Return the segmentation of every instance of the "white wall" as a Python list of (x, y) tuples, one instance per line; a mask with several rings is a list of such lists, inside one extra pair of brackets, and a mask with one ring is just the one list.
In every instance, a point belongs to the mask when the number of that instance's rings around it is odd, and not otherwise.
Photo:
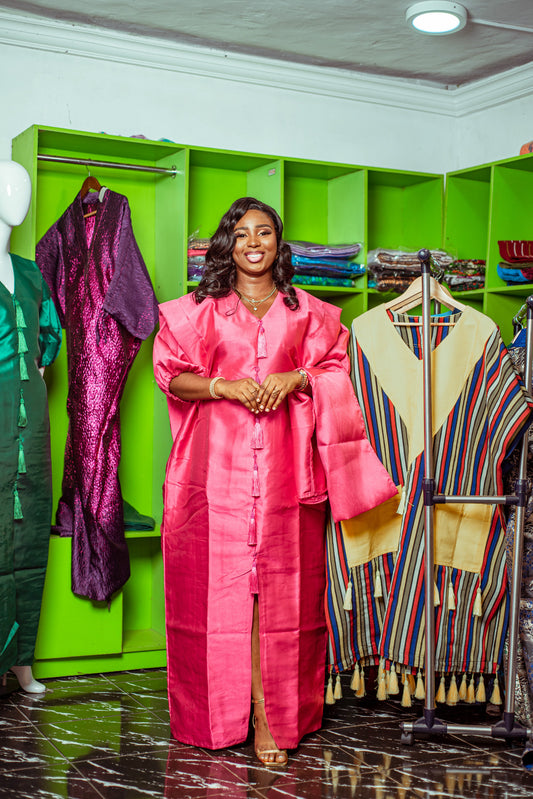
[(455, 127), (452, 164), (448, 170), (460, 169), (474, 165), (488, 163), (519, 155), (521, 146), (533, 139), (533, 82), (530, 96), (504, 102), (487, 110), (474, 112), (456, 120)]
[(11, 138), (33, 124), (130, 136), (141, 133), (150, 138), (166, 137), (180, 143), (285, 156), (434, 172), (445, 171), (453, 156), (453, 119), (433, 113), (425, 113), (303, 92), (106, 61), (61, 53), (45, 52), (18, 46), (0, 45), (0, 75), (10, 74), (9, 81), (2, 80), (2, 107), (10, 111), (0, 115), (0, 158), (9, 157)]
[(32, 124), (129, 136), (141, 133), (154, 140), (164, 136), (178, 143), (372, 166), (439, 173), (518, 155), (521, 144), (533, 138), (533, 65), (512, 72), (508, 81), (497, 79), (453, 92), (344, 73), (266, 61), (193, 48), (179, 48), (172, 44), (29, 17), (16, 17), (0, 12), (0, 65), (2, 110), (0, 117), (0, 158), (10, 158), (11, 139)]

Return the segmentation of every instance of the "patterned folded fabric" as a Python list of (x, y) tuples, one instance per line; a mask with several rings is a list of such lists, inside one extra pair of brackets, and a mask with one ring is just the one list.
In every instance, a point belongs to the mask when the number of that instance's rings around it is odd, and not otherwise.
[(486, 261), (482, 259), (455, 259), (452, 263), (446, 270), (449, 273), (464, 275), (485, 275)]
[[(420, 260), (417, 252), (379, 248), (368, 251), (367, 257), (367, 264), (369, 268), (381, 265), (397, 268), (406, 267), (416, 267), (420, 270)], [(452, 264), (454, 259), (447, 252), (440, 250), (429, 250), (433, 260), (439, 267), (444, 268), (448, 267)]]
[(443, 275), (443, 280), (451, 291), (463, 291), (483, 288), (485, 283), (484, 275), (471, 275), (449, 274), (450, 273)]
[(360, 251), (362, 246), (361, 243), (330, 245), (324, 245), (306, 241), (295, 240), (297, 241), (287, 241), (294, 255), (305, 256), (312, 258), (319, 258), (330, 257), (348, 259), (354, 259)]
[(384, 276), (377, 279), (369, 279), (368, 284), (369, 288), (374, 288), (381, 292), (392, 292), (401, 293), (406, 290), (413, 281), (413, 277)]

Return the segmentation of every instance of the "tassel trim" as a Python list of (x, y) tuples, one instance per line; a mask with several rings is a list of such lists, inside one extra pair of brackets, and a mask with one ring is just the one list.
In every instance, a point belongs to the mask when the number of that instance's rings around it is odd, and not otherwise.
[(377, 698), (380, 702), (386, 700), (388, 696), (387, 691), (386, 677), (385, 666), (385, 661), (381, 658), (379, 666), (377, 682)]
[(258, 582), (256, 561), (256, 557), (254, 555), (250, 576), (250, 594), (259, 594)]
[(354, 669), (351, 682), (350, 687), (356, 694), (358, 690), (360, 683), (360, 675), (359, 666), (356, 662)]
[(15, 485), (13, 493), (14, 502), (13, 517), (16, 521), (24, 518), (23, 515), (22, 508), (17, 487)]
[(335, 700), (338, 700), (343, 698), (340, 674), (337, 674), (335, 686), (334, 693), (333, 695)]
[(17, 328), (23, 329), (27, 327), (21, 305), (15, 297), (14, 299), (14, 303), (16, 315), (16, 324)]
[(346, 589), (343, 605), (343, 609), (346, 611), (353, 611), (352, 593), (353, 589), (352, 578), (350, 575), (350, 579)]
[(255, 546), (257, 543), (257, 536), (256, 513), (256, 503), (254, 502), (250, 516), (248, 532), (248, 542), (247, 542), (249, 546)]
[(251, 444), (251, 448), (255, 450), (262, 449), (264, 445), (263, 440), (263, 434), (262, 427), (260, 423), (258, 418), (256, 417), (253, 431)]
[(412, 705), (411, 697), (410, 684), (407, 673), (403, 673), (403, 689), (401, 703), (401, 707), (411, 707)]
[(19, 365), (20, 377), (21, 381), (29, 381), (29, 377), (28, 373), (25, 359), (24, 354), (20, 353), (19, 356)]
[(457, 686), (456, 677), (455, 673), (451, 676), (450, 684), (446, 698), (446, 705), (453, 706), (457, 704), (459, 700), (459, 695)]
[(0, 657), (5, 652), (11, 641), (14, 637), (16, 633), (19, 628), (19, 623), (15, 621), (13, 624), (2, 649), (0, 652)]
[(257, 358), (267, 358), (267, 348), (265, 331), (261, 322), (259, 328), (258, 338), (257, 345)]
[(25, 457), (23, 444), (23, 440), (19, 435), (18, 442), (18, 474), (25, 474), (27, 470), (26, 469)]
[(439, 606), (441, 602), (439, 590), (436, 583), (434, 583), (434, 605), (435, 607)]
[(364, 669), (365, 668), (361, 667), (360, 672), (360, 680), (358, 689), (355, 695), (359, 698), (363, 698), (366, 694), (365, 677)]
[(435, 697), (435, 701), (441, 703), (446, 703), (446, 697), (445, 678), (442, 673), (439, 687), (437, 693)]
[(419, 668), (417, 675), (416, 689), (414, 695), (416, 699), (421, 700), (425, 700), (425, 690), (424, 683), (421, 670)]
[(18, 338), (18, 346), (19, 364), (20, 378), (23, 382), (29, 380), (24, 354), (28, 352), (28, 348), (25, 336), (23, 331), (26, 327), (25, 321), (21, 306), (15, 298), (14, 303), (16, 315), (16, 319)]
[(373, 574), (374, 578), (374, 598), (381, 598), (383, 595), (381, 577), (379, 569), (376, 567)]
[(25, 406), (23, 392), (21, 388), (20, 393), (19, 411), (18, 420), (18, 427), (27, 427), (27, 415)]
[(502, 700), (497, 674), (494, 677), (494, 683), (493, 688), (489, 702), (495, 705), (502, 705)]
[(482, 594), (480, 584), (478, 587), (474, 603), (473, 614), (474, 616), (481, 617), (482, 615)]
[(475, 698), (477, 702), (482, 703), (486, 703), (486, 694), (485, 685), (484, 681), (483, 674), (480, 674), (477, 688)]
[(399, 687), (396, 669), (392, 664), (389, 674), (388, 685), (388, 695), (395, 695), (399, 694)]
[(450, 578), (448, 585), (448, 610), (451, 611), (456, 610), (456, 604), (453, 584)]
[(467, 697), (467, 676), (464, 672), (459, 689), (458, 695), (460, 701), (466, 701)]
[(325, 704), (331, 705), (335, 705), (335, 700), (334, 696), (333, 687), (332, 675), (330, 674), (327, 685), (325, 697)]

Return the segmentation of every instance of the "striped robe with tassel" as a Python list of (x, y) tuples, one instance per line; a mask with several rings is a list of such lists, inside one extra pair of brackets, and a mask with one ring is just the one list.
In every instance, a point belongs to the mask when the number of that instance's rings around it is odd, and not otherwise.
[[(398, 499), (360, 517), (340, 523), (329, 522), (327, 541), (327, 614), (331, 671), (338, 672), (355, 666), (385, 663), (388, 669), (400, 666), (412, 670), (424, 667), (424, 575), (423, 558), (424, 512), (422, 481), (424, 475), (421, 328), (393, 325), (409, 318), (378, 306), (354, 321), (351, 335), (352, 381), (363, 412), (368, 438), (400, 491)], [(491, 495), (503, 493), (502, 463), (529, 424), (533, 407), (513, 367), (496, 325), (487, 317), (469, 308), (448, 318), (452, 325), (432, 327), (432, 372), (434, 473), (437, 493), (461, 495)], [(435, 586), (436, 671), (444, 673), (495, 673), (500, 665), (508, 615), (508, 600), (502, 508), (490, 505), (452, 504), (435, 507)]]

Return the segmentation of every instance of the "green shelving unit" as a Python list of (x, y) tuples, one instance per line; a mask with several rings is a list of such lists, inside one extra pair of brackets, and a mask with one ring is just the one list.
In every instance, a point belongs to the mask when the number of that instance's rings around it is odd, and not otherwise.
[(526, 298), (533, 293), (533, 284), (523, 284), (508, 286), (497, 274), (498, 263), (502, 261), (497, 241), (506, 240), (533, 240), (533, 156), (525, 155), (450, 173), (446, 176), (445, 229), (445, 249), (459, 258), (483, 258), (487, 261), (485, 289), (462, 293), (461, 299), (487, 314), (499, 325), (505, 342), (510, 343), (513, 334), (512, 323), (513, 316), (519, 311)]
[[(364, 264), (367, 251), (375, 247), (406, 248), (441, 247), (444, 198), (444, 176), (405, 172), (212, 149), (39, 126), (32, 126), (13, 140), (12, 157), (28, 169), (34, 190), (26, 221), (12, 232), (12, 251), (33, 259), (36, 242), (72, 202), (89, 170), (88, 166), (44, 161), (41, 156), (65, 157), (173, 169), (172, 175), (96, 166), (89, 169), (101, 183), (129, 197), (133, 229), (160, 302), (172, 299), (194, 288), (187, 278), (187, 244), (189, 236), (211, 237), (223, 212), (240, 196), (253, 195), (275, 207), (283, 218), (286, 238), (332, 244), (360, 241), (364, 245), (358, 260)], [(126, 533), (133, 575), (109, 606), (72, 595), (70, 587), (70, 540), (52, 535), (34, 671), (38, 678), (160, 666), (165, 664), (163, 576), (160, 541), (164, 471), (171, 444), (166, 403), (152, 376), (152, 338), (144, 342), (128, 378), (121, 407), (122, 435), (121, 485), (124, 498), (140, 512), (156, 519), (155, 531)], [(46, 371), (51, 423), (54, 507), (60, 496), (67, 422), (65, 405), (67, 393), (66, 352), (64, 348), (59, 360)], [(343, 322), (349, 326), (353, 318), (387, 297), (368, 288), (366, 276), (361, 276), (353, 288), (309, 287), (305, 289), (341, 307)]]

